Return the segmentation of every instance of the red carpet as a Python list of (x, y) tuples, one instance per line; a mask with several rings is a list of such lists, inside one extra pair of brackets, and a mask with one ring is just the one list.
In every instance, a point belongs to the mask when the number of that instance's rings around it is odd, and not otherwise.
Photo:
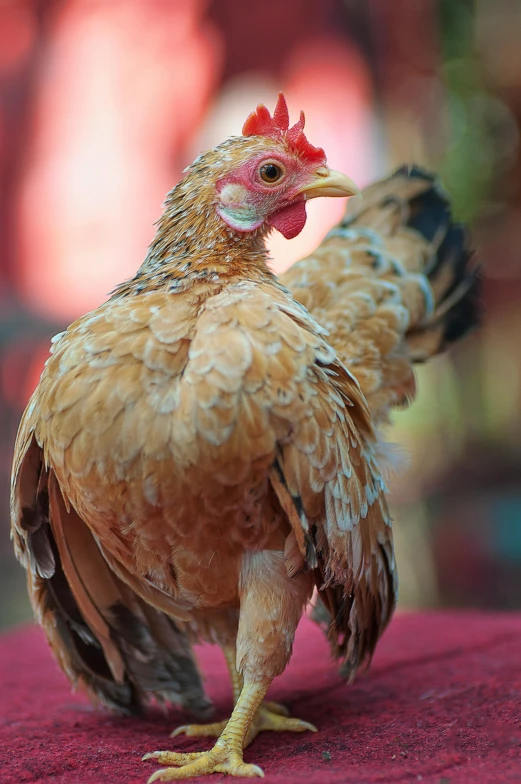
[[(372, 666), (350, 689), (343, 685), (330, 661), (320, 630), (306, 620), (299, 629), (294, 657), (287, 671), (272, 687), (271, 697), (287, 704), (296, 716), (314, 722), (319, 728), (317, 735), (262, 734), (246, 752), (245, 759), (263, 766), (268, 783), (303, 782), (314, 784), (398, 784), (421, 781), (425, 784), (521, 784), (521, 615), (435, 614), (398, 616), (380, 644)], [(157, 765), (139, 760), (144, 752), (157, 749), (191, 750), (208, 747), (208, 741), (179, 737), (171, 741), (167, 734), (183, 719), (173, 711), (166, 718), (158, 711), (143, 720), (119, 718), (91, 707), (82, 695), (72, 696), (65, 678), (57, 668), (38, 629), (27, 628), (9, 633), (0, 639), (0, 783), (9, 784), (51, 782), (58, 784), (143, 784)], [(217, 717), (230, 712), (229, 685), (218, 649), (202, 649), (201, 658), (208, 680), (208, 691), (215, 701)], [(217, 775), (195, 781), (220, 782), (226, 778)]]

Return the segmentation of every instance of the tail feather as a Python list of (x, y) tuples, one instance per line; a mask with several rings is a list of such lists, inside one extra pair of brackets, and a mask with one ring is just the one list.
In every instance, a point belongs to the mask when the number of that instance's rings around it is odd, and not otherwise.
[[(415, 327), (407, 336), (410, 344), (415, 350), (412, 356), (414, 361), (423, 361), (434, 354), (440, 352), (463, 337), (480, 323), (482, 314), (481, 301), (482, 281), (476, 255), (472, 250), (469, 232), (465, 227), (452, 221), (450, 202), (433, 175), (416, 166), (409, 169), (405, 167), (397, 171), (397, 176), (401, 174), (426, 184), (426, 190), (411, 200), (409, 206), (409, 215), (406, 225), (419, 233), (430, 244), (433, 251), (430, 262), (424, 271), (434, 295), (435, 308), (427, 323)], [(422, 332), (427, 338), (422, 347)], [(432, 342), (433, 334), (437, 336), (438, 342)]]
[[(395, 218), (393, 230), (399, 229), (400, 224), (418, 233), (428, 245), (429, 253), (423, 269), (411, 269), (410, 272), (420, 271), (426, 276), (434, 295), (435, 309), (428, 321), (414, 326), (409, 332), (417, 338), (419, 333), (435, 328), (440, 338), (436, 353), (462, 337), (481, 322), (481, 278), (476, 256), (472, 249), (469, 232), (463, 225), (453, 222), (450, 201), (434, 174), (418, 166), (403, 166), (384, 182), (375, 184), (364, 191), (360, 206), (351, 213), (350, 207), (341, 226), (351, 227), (374, 226), (376, 211), (385, 214), (391, 204), (397, 206), (401, 220)], [(370, 204), (367, 210), (363, 208), (367, 192), (370, 196)]]
[(356, 377), (368, 402), (374, 424), (386, 421), (391, 407), (408, 405), (415, 395), (414, 363), (423, 362), (462, 338), (480, 322), (481, 277), (476, 257), (472, 250), (468, 231), (452, 219), (450, 201), (434, 175), (417, 166), (403, 166), (388, 178), (363, 189), (362, 198), (350, 199), (343, 219), (311, 256), (296, 263), (281, 278), (292, 293), (330, 331), (330, 339), (346, 365)]

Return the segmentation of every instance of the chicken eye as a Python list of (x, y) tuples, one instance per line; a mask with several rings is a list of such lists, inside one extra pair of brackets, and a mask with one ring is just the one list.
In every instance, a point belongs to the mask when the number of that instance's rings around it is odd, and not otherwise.
[(259, 170), (260, 176), (263, 181), (267, 183), (272, 184), (280, 180), (284, 173), (282, 167), (274, 163), (270, 162), (263, 165)]

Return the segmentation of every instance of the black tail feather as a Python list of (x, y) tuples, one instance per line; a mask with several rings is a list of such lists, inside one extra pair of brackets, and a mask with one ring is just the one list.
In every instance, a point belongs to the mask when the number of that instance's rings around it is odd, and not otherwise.
[[(435, 311), (423, 331), (428, 332), (437, 331), (439, 340), (433, 353), (437, 353), (463, 337), (481, 323), (482, 311), (481, 302), (482, 278), (476, 256), (471, 247), (469, 231), (463, 225), (453, 222), (449, 199), (434, 175), (417, 166), (399, 168), (397, 174), (405, 175), (409, 178), (424, 180), (427, 188), (409, 201), (410, 213), (405, 225), (417, 231), (432, 245), (435, 252), (430, 265), (425, 271), (435, 295)], [(417, 337), (422, 330), (417, 328), (414, 332)]]

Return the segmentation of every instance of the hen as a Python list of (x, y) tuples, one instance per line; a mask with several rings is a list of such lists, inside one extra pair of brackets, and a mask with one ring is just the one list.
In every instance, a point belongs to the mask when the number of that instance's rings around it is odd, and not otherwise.
[(15, 450), (12, 486), (12, 532), (17, 556), (26, 568), (32, 605), (59, 662), (69, 678), (112, 709), (134, 713), (150, 698), (176, 702), (202, 716), (209, 709), (191, 647), (198, 639), (220, 644), (229, 665), (236, 705), (228, 723), (182, 726), (176, 732), (219, 736), (211, 751), (186, 754), (157, 752), (147, 755), (167, 765), (149, 779), (166, 781), (214, 772), (246, 776), (263, 775), (260, 767), (243, 762), (243, 748), (263, 729), (304, 731), (316, 729), (263, 699), (272, 680), (283, 671), (291, 655), (295, 629), (316, 585), (330, 620), (328, 636), (350, 679), (370, 656), (395, 607), (397, 579), (381, 463), (385, 451), (374, 430), (392, 408), (414, 397), (413, 363), (426, 360), (463, 335), (477, 321), (478, 281), (464, 230), (452, 223), (447, 199), (430, 174), (407, 168), (365, 190), (314, 254), (277, 279), (268, 267), (264, 238), (272, 227), (293, 238), (305, 225), (305, 200), (318, 196), (349, 196), (358, 191), (349, 178), (328, 169), (324, 152), (310, 144), (304, 134), (304, 116), (290, 129), (286, 104), (281, 94), (273, 116), (261, 105), (246, 121), (242, 134), (199, 156), (167, 198), (155, 238), (136, 277), (118, 287), (109, 300), (54, 338), (51, 354), (21, 422)]

